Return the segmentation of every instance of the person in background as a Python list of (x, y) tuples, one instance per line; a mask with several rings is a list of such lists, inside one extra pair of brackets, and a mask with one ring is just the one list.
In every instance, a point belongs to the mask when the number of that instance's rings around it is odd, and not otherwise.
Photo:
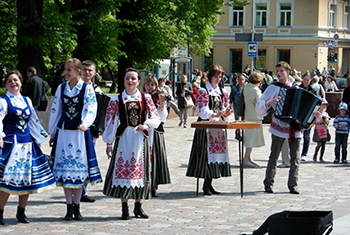
[(55, 95), (57, 89), (59, 85), (66, 81), (64, 74), (64, 65), (60, 67), (61, 68), (57, 70), (53, 79), (51, 89), (51, 94), (54, 95)]
[(316, 140), (314, 137), (314, 141), (318, 144), (315, 148), (314, 156), (313, 157), (313, 161), (316, 162), (317, 160), (317, 155), (320, 149), (321, 151), (319, 161), (324, 164), (324, 161), (323, 156), (325, 151), (325, 147), (327, 140), (328, 125), (330, 121), (330, 118), (327, 112), (325, 111), (328, 105), (328, 102), (324, 99), (322, 99), (322, 102), (316, 116), (317, 116), (316, 120), (314, 121), (315, 125), (315, 130), (314, 136), (316, 136)]
[(6, 225), (5, 221), (3, 217), (4, 208), (11, 193), (18, 195), (19, 199), (16, 216), (19, 223), (30, 223), (25, 214), (25, 210), (30, 193), (31, 194), (42, 192), (54, 188), (56, 183), (46, 157), (40, 149), (39, 145), (46, 140), (40, 133), (40, 123), (33, 106), (30, 98), (22, 96), (20, 92), (23, 78), (19, 71), (15, 70), (6, 74), (5, 79), (6, 95), (0, 98), (0, 145), (1, 149), (0, 160), (0, 225)]
[(102, 181), (97, 161), (96, 153), (89, 128), (95, 119), (97, 108), (95, 93), (92, 86), (88, 84), (81, 79), (80, 74), (83, 68), (79, 59), (73, 58), (66, 61), (65, 66), (65, 75), (67, 82), (60, 84), (56, 92), (51, 111), (49, 130), (51, 135), (50, 144), (52, 148), (51, 155), (54, 159), (53, 171), (57, 185), (63, 187), (66, 200), (67, 211), (64, 219), (68, 221), (72, 220), (74, 215), (74, 220), (82, 220), (83, 218), (80, 212), (80, 201), (83, 190), (83, 186), (88, 183), (95, 184)]
[(244, 116), (246, 121), (259, 123), (261, 128), (255, 129), (249, 129), (245, 130), (244, 141), (246, 149), (245, 154), (243, 161), (244, 167), (259, 167), (259, 165), (253, 160), (251, 155), (253, 147), (260, 147), (265, 146), (264, 136), (263, 134), (262, 123), (263, 117), (256, 112), (256, 106), (261, 96), (261, 90), (259, 89), (261, 82), (263, 78), (261, 74), (257, 72), (253, 72), (249, 77), (248, 82), (244, 87), (243, 92), (245, 107), (245, 112)]
[(137, 88), (140, 82), (141, 78), (139, 71), (133, 68), (127, 68), (124, 79), (125, 90), (116, 96), (112, 97), (107, 108), (105, 129), (102, 136), (103, 141), (107, 143), (106, 153), (109, 159), (111, 159), (105, 179), (103, 194), (112, 197), (121, 199), (122, 205), (122, 220), (130, 220), (128, 204), (128, 199), (135, 199), (134, 214), (136, 218), (148, 218), (148, 216), (143, 210), (141, 206), (142, 199), (149, 199), (151, 189), (150, 166), (150, 150), (148, 134), (148, 130), (156, 128), (160, 125), (161, 121), (151, 97), (151, 95), (142, 93)]
[(150, 94), (159, 114), (161, 121), (160, 125), (155, 129), (149, 129), (149, 142), (151, 149), (151, 160), (152, 166), (151, 177), (152, 181), (151, 188), (151, 193), (152, 197), (158, 197), (157, 189), (159, 184), (171, 184), (170, 175), (167, 162), (167, 157), (165, 141), (164, 134), (164, 128), (163, 126), (167, 118), (168, 114), (166, 107), (166, 98), (165, 93), (160, 93), (158, 88), (158, 84), (156, 78), (152, 73), (144, 78), (141, 90), (147, 94)]
[(342, 102), (346, 103), (348, 106), (349, 108), (350, 102), (350, 77), (347, 77), (346, 82), (346, 87), (343, 91)]
[[(27, 68), (27, 74), (28, 80), (23, 88), (22, 93), (24, 96), (28, 96), (32, 101), (32, 103), (36, 112), (37, 112), (40, 105), (40, 103), (41, 99), (45, 92), (45, 85), (43, 79), (38, 76), (37, 74), (37, 70), (32, 66), (31, 66)], [(41, 133), (45, 138), (48, 137), (48, 134), (41, 124), (40, 125)]]
[[(299, 151), (302, 134), (300, 130), (295, 130), (290, 124), (278, 119), (274, 116), (272, 119), (269, 131), (272, 135), (271, 150), (264, 180), (264, 188), (266, 193), (273, 193), (273, 187), (276, 170), (277, 160), (280, 154), (284, 141), (288, 140), (290, 152), (290, 165), (288, 184), (288, 189), (291, 194), (299, 194), (300, 192), (297, 187), (298, 174), (299, 168)], [(261, 96), (257, 104), (256, 109), (257, 113), (263, 116), (267, 115), (270, 108), (276, 109), (276, 106), (282, 97), (278, 96), (281, 87), (286, 86), (290, 86), (291, 84), (288, 80), (288, 76), (291, 70), (290, 66), (287, 62), (281, 61), (276, 66), (276, 74), (279, 82), (270, 85)]]
[(197, 82), (194, 82), (192, 88), (193, 92), (191, 96), (193, 103), (195, 103), (196, 96), (198, 91), (199, 88), (200, 90), (200, 88)]
[(333, 125), (335, 129), (335, 158), (334, 163), (339, 163), (340, 161), (340, 149), (342, 149), (342, 163), (348, 163), (347, 158), (347, 147), (348, 137), (350, 125), (350, 118), (346, 113), (348, 110), (348, 106), (345, 102), (341, 102), (338, 107), (339, 115), (336, 116), (334, 120)]
[(243, 119), (238, 115), (238, 111), (241, 97), (244, 85), (246, 84), (246, 79), (242, 74), (238, 76), (238, 83), (232, 90), (231, 88), (230, 97), (230, 106), (234, 113), (235, 119), (236, 120), (238, 120)]
[[(86, 60), (82, 62), (82, 68), (83, 66), (82, 73), (82, 77), (83, 81), (92, 86), (96, 94), (101, 94), (103, 93), (99, 86), (95, 83), (92, 82), (93, 77), (96, 75), (96, 65), (93, 61), (89, 60)], [(90, 127), (90, 131), (91, 135), (94, 145), (96, 145), (97, 140), (99, 137), (99, 130), (97, 126), (91, 125)], [(85, 184), (83, 188), (82, 196), (81, 198), (81, 202), (88, 202), (92, 203), (96, 200), (87, 195), (87, 184)]]
[[(301, 161), (307, 161), (307, 155), (310, 143), (310, 138), (311, 128), (303, 131), (303, 146), (301, 156)], [(315, 95), (317, 95), (317, 93), (312, 87), (310, 84), (311, 79), (310, 78), (310, 74), (308, 70), (302, 77), (302, 83), (299, 87), (305, 90), (310, 92)]]
[(325, 92), (323, 87), (319, 82), (319, 77), (315, 76), (312, 79), (311, 84), (311, 88), (316, 92), (316, 96), (320, 99), (321, 99), (321, 100), (325, 98)]
[[(190, 157), (187, 169), (186, 176), (191, 177), (202, 178), (204, 179), (203, 188), (204, 195), (221, 194), (213, 188), (212, 184), (213, 178), (227, 177), (231, 175), (227, 142), (227, 134), (225, 129), (206, 129), (196, 128), (194, 134)], [(221, 66), (215, 65), (208, 71), (208, 76), (209, 82), (206, 86), (199, 89), (196, 98), (196, 107), (198, 116), (198, 121), (204, 121), (208, 120), (215, 121), (228, 119), (231, 113), (229, 106), (229, 99), (227, 91), (219, 86), (220, 81), (224, 72)], [(219, 143), (215, 143), (215, 139), (220, 139)], [(217, 149), (218, 147), (219, 151), (213, 151), (213, 149)]]
[[(159, 78), (158, 80), (158, 84), (160, 91), (164, 93), (166, 98), (167, 106), (167, 111), (169, 115), (170, 109), (171, 108), (172, 108), (176, 114), (176, 115), (180, 117), (180, 111), (178, 108), (174, 98), (173, 95), (171, 87), (172, 84), (170, 80), (168, 80), (165, 82), (164, 83), (164, 78)], [(165, 84), (166, 83), (168, 84)]]
[(335, 82), (334, 83), (334, 78), (330, 75), (328, 75), (326, 80), (324, 84), (326, 92), (334, 92), (339, 91), (339, 90)]
[(230, 77), (229, 82), (230, 80), (230, 83), (231, 91), (235, 85), (236, 86), (238, 82), (238, 77), (237, 73), (233, 73)]
[(185, 97), (190, 97), (193, 92), (191, 84), (188, 82), (187, 81), (187, 77), (184, 73), (182, 76), (181, 74), (181, 82), (177, 87), (176, 94), (178, 98), (178, 107), (180, 111), (180, 118), (179, 127), (181, 127), (183, 125), (184, 128), (187, 128), (187, 122), (188, 118), (189, 108), (185, 107)]

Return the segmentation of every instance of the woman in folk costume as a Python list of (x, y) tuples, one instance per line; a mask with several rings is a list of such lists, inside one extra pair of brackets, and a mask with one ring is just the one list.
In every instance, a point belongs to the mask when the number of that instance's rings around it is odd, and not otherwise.
[(101, 182), (102, 180), (97, 162), (96, 155), (89, 128), (96, 116), (97, 104), (94, 89), (80, 78), (80, 73), (82, 69), (82, 64), (78, 59), (74, 58), (66, 61), (65, 66), (65, 75), (67, 82), (61, 84), (56, 91), (55, 97), (52, 105), (49, 129), (49, 133), (51, 134), (50, 145), (52, 149), (51, 155), (53, 156), (54, 160), (53, 172), (58, 186), (62, 186), (65, 194), (67, 207), (67, 212), (64, 218), (66, 220), (72, 220), (74, 215), (74, 220), (81, 220), (83, 219), (80, 213), (80, 200), (84, 184), (88, 183), (95, 184)]
[(166, 145), (165, 146), (164, 130), (163, 125), (166, 120), (168, 114), (167, 109), (165, 97), (165, 93), (161, 93), (158, 89), (158, 83), (156, 77), (153, 75), (149, 75), (145, 77), (143, 82), (142, 89), (145, 93), (150, 94), (160, 116), (161, 120), (161, 124), (155, 129), (149, 129), (149, 142), (151, 149), (151, 163), (152, 167), (151, 174), (152, 183), (151, 192), (152, 197), (157, 197), (158, 195), (157, 191), (156, 191), (159, 184), (170, 184), (170, 175), (167, 162)]
[[(196, 128), (194, 135), (193, 142), (188, 166), (186, 176), (200, 178), (204, 178), (203, 190), (205, 195), (220, 194), (212, 187), (212, 179), (215, 178), (231, 176), (228, 150), (227, 143), (227, 135), (225, 129), (202, 129)], [(224, 73), (222, 67), (218, 65), (214, 65), (209, 71), (207, 76), (209, 80), (205, 87), (199, 89), (196, 98), (196, 108), (199, 116), (198, 121), (216, 121), (223, 120), (231, 114), (229, 102), (229, 96), (227, 92), (218, 85)]]
[[(137, 89), (141, 79), (140, 74), (137, 69), (129, 68), (126, 72), (124, 79), (125, 90), (120, 94), (111, 99), (107, 108), (105, 129), (102, 137), (103, 141), (107, 143), (106, 154), (111, 159), (105, 182), (103, 192), (105, 195), (117, 198), (121, 198), (122, 206), (122, 219), (129, 220), (128, 199), (135, 199), (134, 213), (136, 218), (148, 218), (148, 216), (141, 207), (141, 199), (150, 199), (150, 189), (151, 185), (150, 172), (150, 150), (148, 138), (148, 130), (159, 127), (161, 121), (154, 104), (150, 95), (142, 93)], [(111, 147), (114, 141), (114, 149)]]
[(3, 216), (4, 208), (10, 194), (14, 194), (19, 195), (19, 203), (16, 216), (18, 221), (22, 223), (27, 223), (29, 222), (25, 214), (25, 209), (29, 194), (38, 193), (53, 188), (56, 184), (45, 155), (40, 150), (39, 145), (45, 141), (45, 137), (40, 134), (40, 123), (30, 99), (21, 95), (20, 91), (22, 84), (22, 75), (17, 71), (11, 71), (5, 77), (5, 86), (7, 90), (7, 94), (0, 99), (0, 146), (2, 149), (0, 156), (0, 225), (6, 225)]

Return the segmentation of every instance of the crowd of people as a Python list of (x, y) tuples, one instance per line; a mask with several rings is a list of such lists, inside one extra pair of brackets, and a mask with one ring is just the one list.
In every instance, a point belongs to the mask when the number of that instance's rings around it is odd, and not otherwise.
[[(103, 186), (103, 195), (121, 199), (122, 219), (126, 220), (130, 219), (128, 202), (131, 198), (135, 200), (133, 212), (136, 218), (149, 218), (142, 208), (142, 200), (158, 196), (157, 190), (159, 185), (171, 183), (167, 159), (164, 125), (171, 107), (179, 117), (179, 127), (187, 128), (189, 111), (193, 107), (197, 110), (198, 122), (209, 120), (214, 121), (232, 120), (232, 113), (235, 120), (243, 120), (261, 124), (264, 118), (275, 110), (281, 98), (279, 94), (281, 89), (294, 86), (312, 93), (321, 100), (319, 110), (314, 111), (315, 120), (311, 127), (315, 126), (312, 140), (317, 143), (312, 161), (324, 162), (325, 143), (331, 138), (327, 127), (330, 123), (327, 107), (326, 93), (338, 90), (332, 78), (332, 71), (306, 71), (303, 75), (282, 60), (275, 66), (275, 72), (265, 70), (261, 72), (247, 66), (242, 74), (233, 74), (230, 78), (231, 94), (223, 88), (227, 78), (221, 66), (216, 64), (206, 72), (196, 71), (189, 80), (184, 73), (173, 97), (170, 80), (158, 79), (152, 74), (147, 75), (141, 84), (141, 75), (137, 69), (127, 68), (124, 78), (125, 90), (110, 99), (108, 103), (102, 140), (106, 143), (106, 154), (110, 162)], [(80, 202), (94, 202), (86, 193), (88, 183), (95, 184), (102, 182), (95, 150), (95, 144), (100, 133), (93, 125), (98, 109), (96, 94), (102, 94), (102, 90), (91, 81), (96, 72), (96, 65), (93, 61), (73, 58), (66, 61), (63, 72), (58, 73), (67, 80), (57, 85), (51, 110), (49, 128), (51, 152), (50, 157), (40, 151), (40, 146), (48, 135), (41, 125), (36, 113), (40, 100), (36, 97), (31, 97), (31, 91), (35, 90), (41, 94), (43, 87), (41, 79), (37, 78), (35, 69), (29, 67), (27, 71), (28, 85), (22, 89), (22, 76), (16, 69), (5, 76), (6, 95), (0, 99), (0, 146), (2, 150), (0, 160), (0, 226), (5, 224), (3, 214), (6, 203), (10, 194), (20, 195), (16, 217), (20, 223), (29, 223), (25, 213), (25, 208), (30, 194), (43, 192), (57, 186), (62, 187), (66, 203), (66, 213), (63, 220), (83, 220), (80, 210)], [(186, 176), (204, 179), (203, 190), (204, 195), (221, 194), (213, 186), (213, 179), (232, 176), (227, 143), (227, 134), (225, 129), (207, 129), (195, 128)], [(311, 128), (297, 129), (290, 123), (279, 119), (272, 114), (269, 130), (272, 138), (271, 148), (263, 184), (266, 193), (273, 193), (274, 178), (276, 174), (277, 162), (281, 152), (287, 152), (285, 165), (290, 168), (287, 186), (291, 194), (300, 194), (297, 183), (300, 160), (306, 160), (310, 143)], [(350, 78), (338, 109), (339, 113), (332, 122), (335, 128), (335, 163), (347, 163), (347, 143), (350, 124), (350, 118), (347, 114), (350, 100)], [(243, 140), (240, 130), (236, 131), (236, 138), (245, 142), (245, 152), (243, 160), (244, 167), (260, 167), (252, 158), (253, 148), (265, 146), (262, 125), (258, 128), (246, 131)]]

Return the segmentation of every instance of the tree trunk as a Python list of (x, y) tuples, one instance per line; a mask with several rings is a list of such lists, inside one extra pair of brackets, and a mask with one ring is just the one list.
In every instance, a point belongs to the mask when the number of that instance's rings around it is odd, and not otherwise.
[(42, 36), (41, 23), (43, 11), (43, 0), (17, 0), (17, 30), (18, 64), (18, 69), (26, 80), (26, 68), (30, 66), (34, 66), (37, 70), (38, 75), (44, 79), (45, 77), (45, 66), (43, 58), (43, 53), (38, 43), (39, 41), (38, 39)]

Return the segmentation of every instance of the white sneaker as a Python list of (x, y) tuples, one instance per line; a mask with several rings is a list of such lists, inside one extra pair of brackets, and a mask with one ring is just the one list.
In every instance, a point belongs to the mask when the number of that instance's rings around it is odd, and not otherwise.
[(301, 161), (307, 161), (307, 156), (301, 156)]
[(283, 163), (277, 166), (279, 168), (290, 168), (290, 164), (287, 164)]

